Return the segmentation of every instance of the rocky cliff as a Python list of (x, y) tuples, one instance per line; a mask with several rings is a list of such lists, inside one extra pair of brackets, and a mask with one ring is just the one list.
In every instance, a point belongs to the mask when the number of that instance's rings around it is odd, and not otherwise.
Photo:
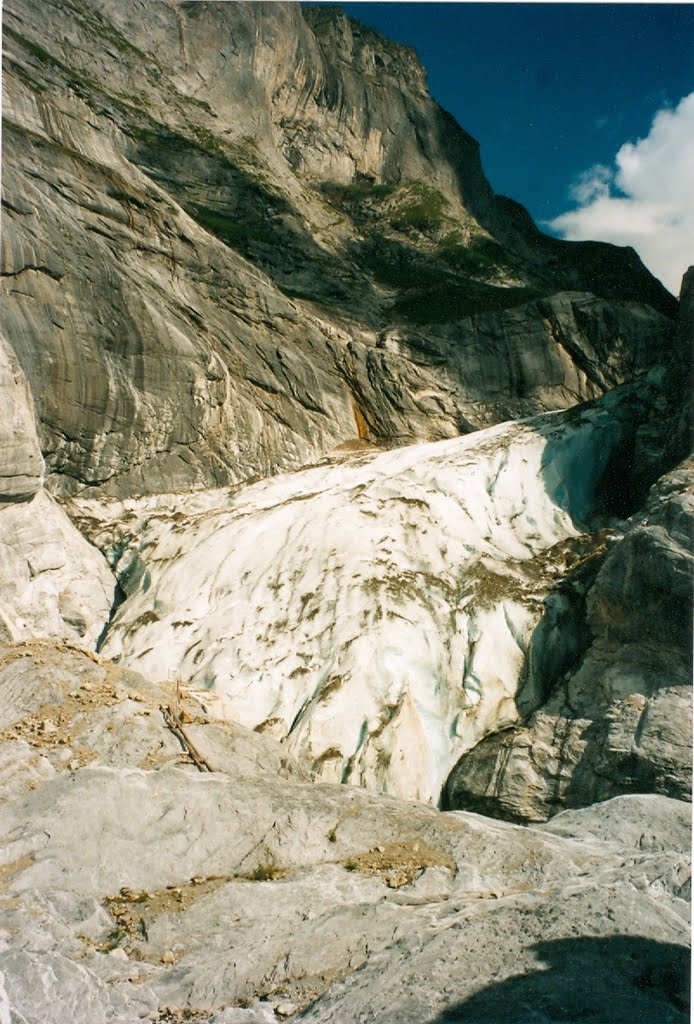
[(551, 241), (491, 191), (482, 174), (477, 145), (428, 95), (416, 56), (353, 24), (336, 9), (308, 10), (269, 3), (155, 3), (124, 2), (15, 0), (5, 9), (4, 201), (3, 262), (7, 331), (34, 394), (49, 486), (55, 494), (93, 490), (118, 497), (235, 482), (304, 464), (343, 443), (360, 439), (391, 444), (451, 437), (474, 428), (592, 398), (662, 360), (669, 347), (675, 303), (628, 249)]
[(692, 481), (689, 378), (694, 270), (686, 276), (679, 305), (627, 249), (550, 239), (484, 180), (477, 143), (431, 100), (418, 58), (330, 7), (160, 0), (10, 0), (4, 6), (2, 285), (5, 311), (0, 349), (0, 827), (6, 840), (1, 865), (0, 1024), (274, 1024), (282, 1020), (406, 1024), (538, 1020), (686, 1021), (691, 772)]

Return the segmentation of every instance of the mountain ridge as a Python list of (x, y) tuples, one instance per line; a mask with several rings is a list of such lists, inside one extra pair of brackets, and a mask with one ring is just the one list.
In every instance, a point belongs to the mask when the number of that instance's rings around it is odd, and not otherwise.
[[(463, 205), (464, 198), (499, 222), (474, 144), (418, 87), (403, 93), (400, 79), (374, 98), (354, 70), (336, 73), (324, 54), (348, 22), (331, 11), (329, 36), (316, 39), (298, 8), (269, 4), (153, 6), (145, 34), (136, 1), (118, 5), (71, 3), (25, 8), (21, 23), (7, 10), (4, 39), (8, 48), (5, 153), (5, 275), (23, 274), (23, 290), (7, 292), (15, 347), (36, 399), (52, 489), (74, 493), (87, 487), (121, 493), (221, 483), (308, 462), (346, 440), (430, 439), (590, 398), (656, 362), (669, 341), (672, 303), (642, 268), (633, 271), (624, 299), (603, 310), (606, 299), (558, 294), (556, 286), (614, 291), (608, 273), (615, 250), (598, 246), (598, 268), (563, 267), (558, 253), (591, 251), (591, 243), (560, 243), (506, 226), (520, 253), (496, 242)], [(115, 431), (92, 435), (69, 410), (82, 401), (66, 371), (53, 372), (20, 337), (27, 330), (44, 334), (58, 368), (68, 351), (82, 351), (97, 416), (111, 415)], [(49, 186), (23, 170), (30, 162), (65, 181), (55, 218)], [(166, 362), (203, 401), (180, 404)], [(179, 57), (169, 70), (160, 69), (151, 54), (155, 44)], [(34, 292), (53, 303), (59, 328), (33, 302)], [(27, 226), (42, 257), (22, 255)], [(47, 33), (62, 40), (62, 57), (50, 57)], [(224, 70), (235, 45), (242, 56), (233, 76)], [(68, 253), (86, 282), (73, 281), (63, 255)], [(39, 222), (18, 211), (31, 195)], [(165, 330), (172, 340), (162, 360), (157, 339)], [(333, 397), (325, 408), (312, 397), (317, 387)], [(310, 357), (288, 339), (302, 332)], [(642, 301), (655, 289), (661, 314)], [(631, 258), (627, 252), (612, 275), (623, 276)], [(126, 423), (135, 414), (140, 440), (136, 442)], [(363, 43), (363, 60), (375, 61), (372, 43)], [(104, 67), (87, 75), (95, 51)], [(277, 353), (292, 365), (289, 382)], [(297, 61), (298, 73), (285, 72), (284, 62)], [(178, 280), (179, 300), (165, 285)], [(230, 290), (228, 279), (249, 282)]]

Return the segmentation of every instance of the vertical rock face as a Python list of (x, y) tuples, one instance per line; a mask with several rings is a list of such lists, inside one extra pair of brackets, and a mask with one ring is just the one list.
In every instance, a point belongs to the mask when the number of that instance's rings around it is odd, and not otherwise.
[[(542, 821), (566, 807), (582, 806), (628, 792), (658, 792), (691, 800), (692, 712), (691, 706), (693, 541), (694, 537), (694, 465), (689, 457), (655, 483), (645, 502), (626, 524), (623, 538), (611, 548), (586, 596), (584, 613), (578, 627), (584, 638), (584, 649), (573, 666), (547, 680), (547, 700), (522, 726), (499, 730), (462, 757), (448, 780), (443, 803), (521, 821)], [(659, 446), (660, 459), (689, 448), (690, 403), (687, 369), (692, 348), (694, 277), (691, 268), (684, 277), (674, 362), (665, 376), (666, 391), (675, 407), (665, 422), (670, 434)], [(620, 497), (630, 490), (628, 480), (642, 484), (642, 469), (652, 473), (654, 452), (638, 458), (633, 448), (622, 446), (615, 481)]]
[(584, 632), (591, 640), (578, 666), (558, 679), (547, 702), (520, 728), (507, 729), (487, 738), (463, 758), (452, 774), (446, 790), (448, 806), (464, 807), (517, 820), (541, 821), (565, 807), (582, 806), (625, 792), (661, 792), (683, 799), (691, 799), (691, 592), (692, 570), (691, 540), (694, 529), (694, 473), (691, 463), (665, 476), (656, 486), (645, 509), (635, 516), (622, 540), (612, 548), (587, 594)]
[(12, 0), (5, 7), (3, 262), (6, 333), (33, 391), (49, 487), (53, 493), (143, 494), (227, 484), (305, 464), (346, 441), (405, 442), (437, 439), (591, 398), (660, 362), (670, 347), (674, 301), (625, 249), (551, 241), (493, 194), (481, 171), (477, 144), (430, 100), (417, 58), (332, 10), (301, 10), (297, 4), (149, 3), (146, 18), (136, 0), (115, 4), (93, 0)]
[(0, 547), (0, 642), (25, 641), (37, 636), (52, 636), (69, 638), (93, 647), (108, 620), (117, 584), (102, 555), (83, 538), (62, 510), (42, 487), (43, 461), (39, 447), (31, 397), (27, 383), (11, 349), (0, 338)]
[(38, 491), (42, 484), (44, 466), (36, 432), (31, 395), (25, 378), (18, 364), (13, 351), (0, 336), (0, 407), (2, 414), (0, 421), (0, 503), (28, 500)]

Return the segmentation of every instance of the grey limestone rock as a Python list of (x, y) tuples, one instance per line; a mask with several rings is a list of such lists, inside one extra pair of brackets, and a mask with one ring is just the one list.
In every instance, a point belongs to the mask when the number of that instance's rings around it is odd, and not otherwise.
[(13, 351), (4, 339), (0, 338), (0, 503), (28, 500), (37, 492), (42, 483), (44, 465), (36, 432), (31, 393)]
[(583, 633), (588, 641), (578, 664), (559, 679), (549, 680), (550, 697), (525, 725), (490, 735), (462, 758), (447, 782), (448, 805), (471, 808), (517, 820), (543, 820), (565, 807), (583, 806), (626, 792), (658, 792), (684, 799), (691, 799), (692, 722), (691, 715), (692, 540), (694, 523), (694, 477), (689, 461), (658, 480), (644, 508), (631, 519), (622, 538), (615, 540), (586, 596)]
[(12, 349), (0, 337), (0, 642), (24, 640), (40, 635), (69, 637), (94, 647), (109, 617), (117, 585), (102, 555), (86, 541), (43, 487), (44, 464), (38, 440), (31, 393)]
[[(685, 1021), (689, 820), (687, 805), (659, 796), (629, 797), (557, 816), (548, 828), (527, 828), (459, 812), (448, 813), (347, 787), (311, 782), (273, 740), (216, 722), (193, 695), (152, 684), (66, 645), (43, 642), (4, 648), (0, 654), (0, 686), (3, 696), (0, 827), (4, 836), (1, 949), (4, 1001), (12, 1020), (28, 1024), (134, 1024), (138, 1020), (236, 1024), (290, 1019), (313, 1021), (436, 1022), (446, 1020), (517, 1020), (518, 1007), (551, 1024), (566, 1020), (567, 991), (579, 1012), (601, 1020), (656, 1019), (675, 1024)], [(217, 731), (208, 771), (191, 760), (192, 727), (198, 752), (208, 731)], [(624, 1015), (611, 1013), (616, 990)], [(177, 737), (162, 709), (175, 713)], [(590, 970), (590, 988), (577, 983)]]
[(302, 465), (349, 441), (395, 444), (447, 437), (508, 418), (564, 407), (595, 396), (664, 360), (670, 348), (675, 301), (647, 274), (633, 253), (612, 247), (549, 241), (492, 192), (482, 173), (477, 144), (429, 98), (417, 57), (334, 11), (289, 4), (149, 3), (92, 0), (12, 0), (5, 6), (3, 240), (5, 330), (34, 396), (49, 485), (53, 493), (143, 494), (228, 484)]
[(37, 637), (68, 637), (94, 649), (109, 619), (118, 585), (103, 556), (76, 529), (64, 511), (46, 491), (41, 489), (31, 500), (0, 505), (0, 637), (5, 640), (20, 641)]

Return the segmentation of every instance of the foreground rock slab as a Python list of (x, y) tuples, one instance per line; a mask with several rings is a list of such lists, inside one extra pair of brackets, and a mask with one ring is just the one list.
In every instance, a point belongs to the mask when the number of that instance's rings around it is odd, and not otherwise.
[(137, 1021), (236, 1024), (285, 1020), (430, 1024), (441, 1021), (518, 1020), (519, 1007), (548, 1024), (572, 1019), (686, 1021), (690, 812), (686, 804), (659, 796), (627, 797), (557, 816), (549, 826), (529, 828), (374, 795), (351, 787), (312, 782), (273, 740), (214, 719), (194, 695), (151, 685), (142, 676), (104, 664), (65, 644), (36, 643), (4, 648), (0, 653), (3, 718), (0, 751), (3, 927), (0, 952), (5, 1018), (17, 1024), (133, 1024)]

